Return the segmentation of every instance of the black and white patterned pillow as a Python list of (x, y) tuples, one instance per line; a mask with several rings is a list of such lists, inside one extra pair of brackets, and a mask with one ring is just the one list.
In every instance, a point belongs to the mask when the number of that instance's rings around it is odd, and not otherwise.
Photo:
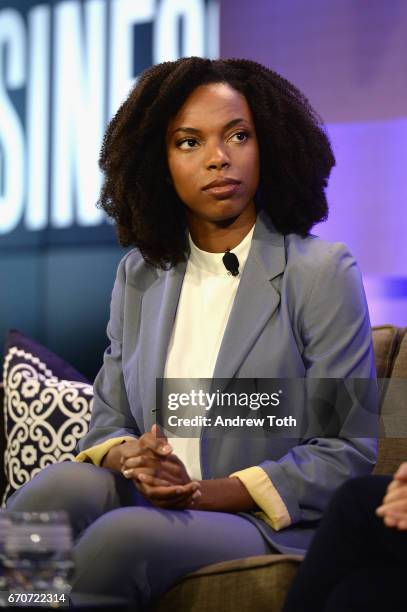
[(8, 334), (6, 341), (3, 369), (4, 401), (4, 423), (6, 443), (4, 462), (7, 483), (2, 502), (3, 506), (9, 496), (41, 470), (49, 464), (74, 459), (76, 443), (84, 436), (88, 429), (93, 399), (93, 389), (91, 384), (78, 372), (58, 356), (36, 342), (16, 330), (11, 330)]

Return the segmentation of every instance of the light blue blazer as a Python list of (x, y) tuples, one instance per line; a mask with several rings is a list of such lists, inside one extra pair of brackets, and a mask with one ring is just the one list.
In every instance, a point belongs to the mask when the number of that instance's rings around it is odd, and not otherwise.
[[(252, 378), (376, 378), (370, 321), (360, 273), (355, 261), (344, 244), (326, 242), (314, 236), (303, 238), (295, 234), (284, 236), (275, 230), (267, 214), (259, 211), (250, 249), (215, 365), (214, 379)], [(180, 263), (168, 271), (159, 270), (146, 263), (135, 248), (124, 256), (119, 265), (112, 295), (110, 320), (107, 329), (110, 345), (105, 352), (103, 365), (94, 382), (95, 397), (89, 432), (79, 443), (78, 452), (119, 436), (138, 436), (149, 430), (156, 421), (156, 379), (163, 376), (166, 356), (187, 263)], [(203, 479), (226, 477), (236, 471), (257, 465), (264, 469), (284, 502), (291, 517), (292, 525), (277, 532), (253, 512), (239, 513), (255, 524), (269, 542), (282, 552), (303, 553), (307, 548), (315, 528), (334, 490), (349, 477), (370, 474), (376, 460), (378, 442), (373, 438), (315, 438), (304, 440), (270, 437), (258, 439), (209, 437), (202, 429), (200, 459)]]

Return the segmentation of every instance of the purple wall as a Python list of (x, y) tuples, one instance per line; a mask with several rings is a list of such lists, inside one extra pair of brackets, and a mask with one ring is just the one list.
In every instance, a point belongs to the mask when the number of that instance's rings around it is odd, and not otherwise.
[(224, 0), (221, 4), (221, 57), (244, 57), (261, 62), (280, 73), (302, 90), (327, 124), (338, 164), (333, 171), (328, 191), (331, 214), (328, 222), (315, 228), (315, 233), (324, 238), (347, 243), (359, 262), (364, 278), (372, 322), (376, 324), (386, 322), (407, 325), (407, 142), (407, 3), (403, 0), (329, 0)]

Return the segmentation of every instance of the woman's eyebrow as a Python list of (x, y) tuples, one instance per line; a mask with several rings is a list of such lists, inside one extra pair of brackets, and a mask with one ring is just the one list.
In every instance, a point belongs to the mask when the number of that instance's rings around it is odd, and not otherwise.
[[(200, 130), (195, 128), (189, 127), (178, 127), (173, 131), (173, 135), (174, 134), (179, 131), (193, 134), (200, 134), (201, 132)], [(243, 118), (237, 118), (230, 121), (226, 124), (223, 126), (223, 130), (226, 130), (242, 122), (246, 122), (248, 121)]]

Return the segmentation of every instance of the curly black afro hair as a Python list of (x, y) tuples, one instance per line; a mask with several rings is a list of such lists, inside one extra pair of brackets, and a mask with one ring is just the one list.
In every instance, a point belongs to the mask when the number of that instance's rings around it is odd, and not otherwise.
[(187, 246), (185, 209), (169, 179), (165, 142), (166, 129), (170, 118), (174, 116), (195, 88), (206, 83), (225, 82), (245, 96), (252, 111), (260, 152), (260, 183), (255, 205), (268, 212), (276, 229), (283, 234), (296, 233), (305, 237), (315, 223), (326, 220), (328, 212), (325, 190), (331, 169), (335, 161), (322, 121), (301, 92), (293, 85), (275, 72), (258, 63), (243, 59), (210, 60), (198, 57), (190, 57), (156, 65), (143, 72), (128, 97), (108, 125), (105, 133), (98, 165), (104, 173), (104, 180), (98, 204), (116, 223), (119, 241), (124, 246), (133, 246), (138, 248), (147, 262), (165, 269), (186, 258)]

